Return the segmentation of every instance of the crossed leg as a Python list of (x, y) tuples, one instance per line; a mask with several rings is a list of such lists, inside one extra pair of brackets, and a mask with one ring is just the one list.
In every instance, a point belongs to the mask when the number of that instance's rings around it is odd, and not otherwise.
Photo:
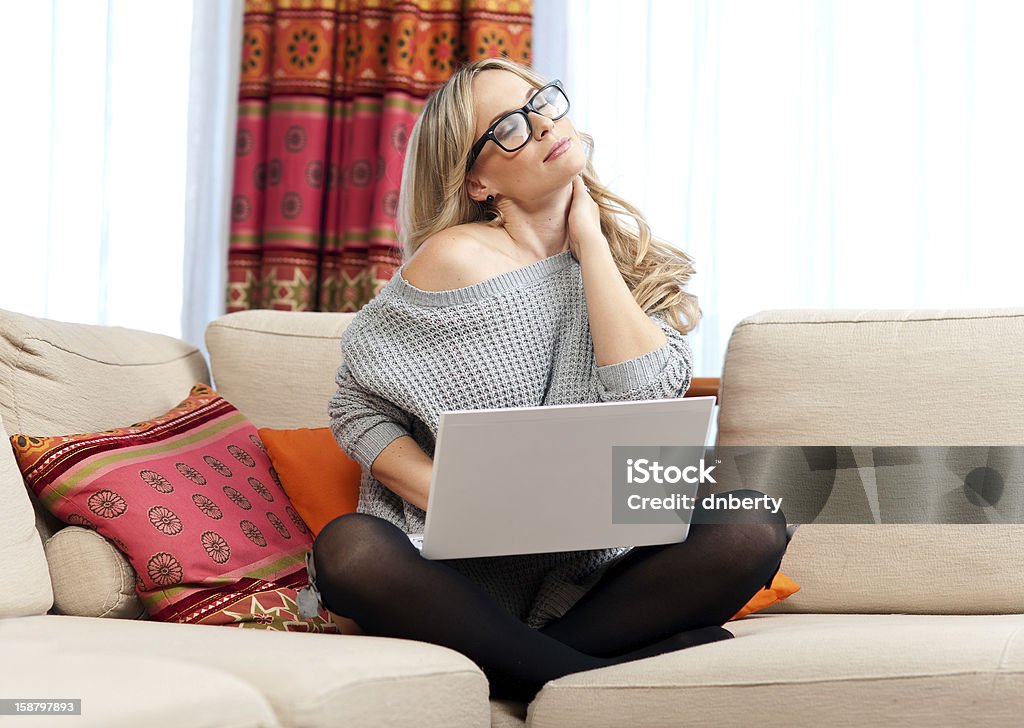
[[(636, 547), (607, 569), (598, 582), (558, 620), (543, 627), (540, 631), (584, 653), (599, 656), (611, 656), (634, 650), (677, 633), (725, 623), (762, 587), (771, 583), (788, 544), (785, 514), (743, 511), (728, 514), (729, 523), (714, 523), (710, 520), (724, 520), (722, 511), (712, 518), (699, 508), (695, 513), (686, 541), (676, 544)], [(729, 491), (739, 497), (763, 495), (757, 491), (744, 489)]]
[[(367, 634), (414, 639), (449, 646), (478, 663), (491, 682), (492, 695), (529, 700), (546, 681), (566, 674), (624, 662), (732, 637), (722, 626), (777, 571), (787, 544), (784, 515), (766, 523), (754, 523), (751, 515), (738, 512), (733, 523), (711, 523), (696, 511), (687, 541), (678, 544), (636, 548), (614, 565), (560, 620), (535, 631), (498, 605), (488, 593), (449, 566), (423, 558), (400, 529), (378, 517), (355, 513), (338, 517), (319, 532), (313, 549), (318, 585), (325, 607), (336, 614), (356, 620)], [(755, 491), (737, 490), (735, 495), (760, 495)]]

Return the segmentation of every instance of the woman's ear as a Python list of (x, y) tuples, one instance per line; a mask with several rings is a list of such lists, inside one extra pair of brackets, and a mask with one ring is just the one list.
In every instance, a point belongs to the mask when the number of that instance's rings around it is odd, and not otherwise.
[(477, 177), (469, 177), (466, 181), (466, 187), (469, 197), (479, 202), (483, 202), (489, 193), (487, 186), (482, 183)]

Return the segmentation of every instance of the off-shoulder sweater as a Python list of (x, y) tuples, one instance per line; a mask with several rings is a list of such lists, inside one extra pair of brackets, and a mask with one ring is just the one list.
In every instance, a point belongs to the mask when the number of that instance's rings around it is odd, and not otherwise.
[[(331, 429), (342, 450), (362, 466), (358, 512), (380, 516), (408, 533), (423, 533), (425, 512), (388, 489), (371, 475), (371, 465), (380, 452), (398, 437), (409, 435), (432, 457), (441, 412), (455, 410), (675, 398), (683, 396), (691, 382), (692, 354), (687, 339), (657, 314), (650, 316), (668, 338), (662, 347), (630, 360), (598, 367), (596, 363), (580, 264), (569, 250), (466, 287), (442, 291), (425, 291), (404, 280), (402, 265), (378, 294), (360, 310), (341, 337), (342, 360), (336, 374), (337, 389), (327, 405)], [(630, 549), (622, 548), (449, 560), (444, 561), (476, 582), (519, 619), (536, 629), (561, 616), (596, 582), (604, 568)]]

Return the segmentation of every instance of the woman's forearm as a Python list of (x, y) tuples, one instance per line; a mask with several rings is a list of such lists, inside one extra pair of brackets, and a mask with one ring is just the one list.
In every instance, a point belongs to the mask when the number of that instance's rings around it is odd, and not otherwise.
[(411, 436), (406, 435), (397, 438), (379, 453), (371, 465), (371, 474), (386, 487), (409, 502), (426, 511), (432, 473), (433, 461)]
[(665, 334), (638, 305), (616, 265), (607, 241), (600, 235), (580, 241), (580, 263), (590, 326), (597, 366), (604, 366), (630, 360), (655, 350), (668, 343)]

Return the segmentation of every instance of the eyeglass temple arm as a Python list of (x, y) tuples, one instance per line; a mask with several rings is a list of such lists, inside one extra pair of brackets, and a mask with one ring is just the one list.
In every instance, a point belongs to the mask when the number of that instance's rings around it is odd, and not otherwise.
[(473, 165), (484, 145), (487, 141), (489, 137), (489, 134), (485, 134), (482, 138), (475, 143), (470, 152), (467, 162), (467, 173)]

